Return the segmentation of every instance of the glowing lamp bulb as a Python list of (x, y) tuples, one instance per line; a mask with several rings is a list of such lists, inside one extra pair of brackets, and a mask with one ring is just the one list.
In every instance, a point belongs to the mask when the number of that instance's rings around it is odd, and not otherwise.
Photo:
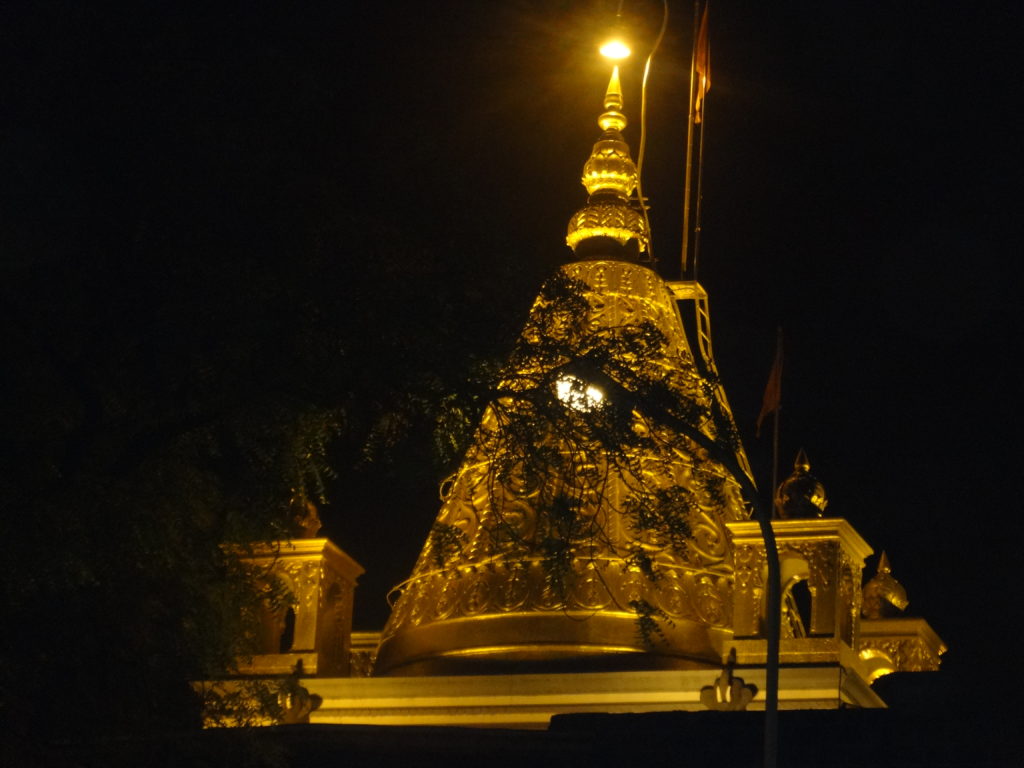
[(555, 382), (556, 395), (558, 399), (571, 408), (578, 411), (591, 411), (602, 405), (604, 398), (604, 392), (599, 388), (571, 375), (564, 375)]
[(604, 43), (599, 49), (602, 56), (611, 60), (621, 60), (626, 58), (631, 54), (631, 50), (625, 42), (617, 38), (613, 38)]

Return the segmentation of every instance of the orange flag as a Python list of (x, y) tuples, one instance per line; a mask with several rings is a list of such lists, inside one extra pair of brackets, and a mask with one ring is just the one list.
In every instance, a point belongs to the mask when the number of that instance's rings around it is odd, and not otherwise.
[(702, 122), (704, 102), (704, 96), (710, 89), (711, 82), (710, 71), (710, 45), (708, 33), (708, 17), (709, 3), (705, 3), (703, 10), (696, 43), (694, 57), (694, 65), (697, 76), (697, 85), (694, 115), (694, 122), (698, 124)]
[(756, 436), (759, 437), (762, 423), (765, 417), (777, 410), (781, 402), (781, 384), (783, 361), (782, 333), (780, 328), (778, 332), (776, 355), (769, 375), (764, 394), (761, 410), (757, 420), (757, 427)]

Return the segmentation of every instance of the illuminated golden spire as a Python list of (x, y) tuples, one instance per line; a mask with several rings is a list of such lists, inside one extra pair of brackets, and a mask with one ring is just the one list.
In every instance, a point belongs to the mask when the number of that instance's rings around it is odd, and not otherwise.
[[(643, 214), (630, 204), (639, 176), (621, 132), (626, 127), (618, 68), (613, 71), (598, 122), (602, 132), (581, 175), (591, 199), (570, 221), (567, 241), (578, 257), (543, 287), (458, 471), (441, 486), (441, 508), (410, 577), (393, 591), (393, 610), (384, 629), (375, 664), (375, 675), (485, 674), (510, 671), (719, 668), (732, 629), (733, 549), (726, 526), (749, 517), (737, 479), (692, 433), (712, 441), (736, 430), (723, 395), (703, 378), (694, 359), (674, 294), (653, 270), (636, 262), (649, 243)], [(647, 414), (636, 404), (651, 381), (659, 393), (686, 408), (691, 432)]]
[[(628, 203), (637, 185), (638, 172), (621, 132), (628, 125), (623, 110), (622, 90), (617, 65), (613, 70), (604, 100), (604, 111), (597, 120), (603, 134), (595, 144), (583, 170), (581, 181), (590, 196), (586, 206), (573, 215), (569, 222), (566, 242), (575, 252), (583, 241), (606, 237), (623, 247), (636, 243), (637, 254), (646, 251), (649, 238), (643, 215)], [(601, 253), (607, 257), (615, 254)]]

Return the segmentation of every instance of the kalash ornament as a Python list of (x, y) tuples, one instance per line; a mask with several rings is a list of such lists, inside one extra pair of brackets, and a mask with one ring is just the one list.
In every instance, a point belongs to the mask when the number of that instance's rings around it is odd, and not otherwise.
[[(396, 588), (377, 657), (375, 675), (483, 674), (516, 671), (719, 668), (731, 630), (732, 552), (725, 523), (749, 518), (736, 478), (705, 449), (712, 443), (729, 446), (737, 466), (748, 467), (722, 388), (701, 375), (685, 333), (674, 293), (656, 273), (641, 263), (650, 235), (638, 202), (631, 199), (639, 176), (621, 132), (626, 126), (618, 67), (612, 73), (599, 122), (602, 133), (582, 171), (589, 202), (569, 221), (567, 240), (576, 257), (544, 285), (459, 470), (442, 487), (440, 512), (410, 578)], [(686, 420), (686, 428), (656, 416), (666, 403)], [(705, 370), (714, 367), (703, 347)]]
[(794, 471), (777, 489), (775, 499), (775, 508), (777, 516), (782, 519), (813, 518), (824, 518), (828, 502), (824, 487), (820, 481), (810, 473), (810, 463), (804, 450), (800, 449), (794, 463)]

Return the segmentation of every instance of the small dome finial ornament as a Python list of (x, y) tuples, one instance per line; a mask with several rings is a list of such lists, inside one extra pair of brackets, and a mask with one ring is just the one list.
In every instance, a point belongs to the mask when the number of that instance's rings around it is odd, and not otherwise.
[(589, 256), (585, 247), (582, 254), (578, 248), (587, 240), (605, 257), (612, 256), (606, 247), (615, 242), (620, 248), (630, 248), (634, 251), (633, 260), (638, 259), (639, 254), (647, 250), (649, 235), (642, 213), (631, 206), (629, 201), (637, 185), (638, 171), (631, 157), (629, 147), (621, 133), (628, 123), (623, 111), (623, 98), (618, 66), (614, 66), (604, 100), (604, 111), (597, 120), (603, 134), (595, 144), (583, 170), (581, 181), (589, 195), (588, 203), (569, 220), (566, 243), (580, 256)]
[(785, 519), (823, 517), (828, 502), (824, 487), (810, 472), (810, 464), (805, 451), (801, 448), (794, 462), (794, 471), (777, 489), (775, 497), (775, 510), (778, 517)]
[(905, 588), (892, 575), (892, 569), (886, 552), (883, 551), (878, 563), (875, 576), (864, 586), (862, 597), (862, 617), (869, 619), (880, 619), (892, 617), (906, 608), (909, 602)]

